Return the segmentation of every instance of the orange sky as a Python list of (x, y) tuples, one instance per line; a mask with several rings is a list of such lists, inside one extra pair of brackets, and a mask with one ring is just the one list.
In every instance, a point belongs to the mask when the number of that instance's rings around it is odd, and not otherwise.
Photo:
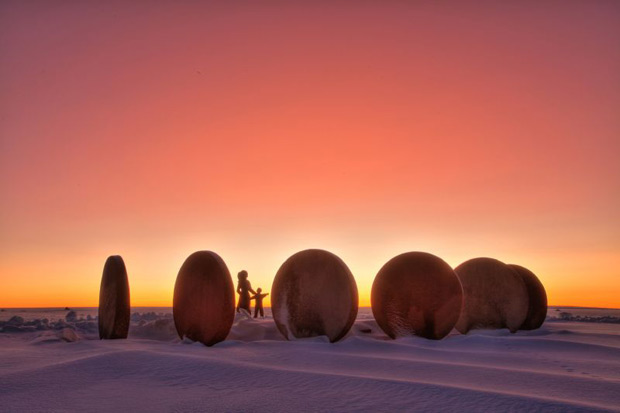
[(370, 286), (379, 268), (393, 256), (412, 249), (434, 253), (454, 266), (475, 256), (489, 256), (531, 268), (545, 284), (551, 305), (620, 307), (620, 3), (601, 1), (488, 2), (466, 7), (460, 1), (421, 5), (398, 1), (374, 2), (160, 2), (42, 2), (3, 1), (0, 10), (0, 306), (96, 306), (102, 267), (108, 255), (122, 254), (129, 271), (132, 305), (171, 305), (175, 277), (186, 256), (206, 248), (221, 254), (233, 275), (246, 268), (253, 286), (269, 290), (276, 271), (289, 255), (306, 248), (324, 248), (337, 254), (348, 264), (357, 280), (361, 305), (369, 305)]

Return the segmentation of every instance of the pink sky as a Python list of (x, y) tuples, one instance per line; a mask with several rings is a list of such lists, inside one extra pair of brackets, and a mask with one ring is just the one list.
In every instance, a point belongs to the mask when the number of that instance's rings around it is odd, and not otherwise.
[(4, 1), (0, 5), (0, 285), (0, 306), (96, 305), (101, 272), (107, 255), (122, 254), (129, 270), (133, 305), (170, 305), (175, 277), (185, 257), (202, 248), (220, 253), (233, 274), (247, 268), (254, 286), (269, 290), (276, 271), (288, 256), (304, 248), (326, 248), (342, 257), (356, 276), (362, 305), (367, 305), (372, 279), (387, 259), (408, 250), (433, 252), (454, 266), (471, 257), (489, 256), (531, 268), (545, 284), (551, 304), (620, 307), (620, 74), (620, 5), (616, 2), (531, 2), (411, 4), (404, 2), (219, 2), (215, 3), (39, 2)]

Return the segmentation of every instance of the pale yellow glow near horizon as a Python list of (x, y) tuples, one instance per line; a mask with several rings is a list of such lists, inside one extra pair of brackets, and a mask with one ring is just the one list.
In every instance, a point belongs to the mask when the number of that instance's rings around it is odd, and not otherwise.
[[(27, 260), (29, 266), (20, 268), (21, 277), (9, 277), (3, 283), (0, 307), (94, 307), (98, 305), (99, 284), (105, 257), (99, 252), (69, 260), (60, 259), (56, 256), (37, 255), (39, 260)], [(615, 281), (615, 272), (607, 270), (616, 264), (617, 256), (613, 253), (592, 252), (574, 256), (572, 261), (564, 260), (564, 253), (514, 252), (514, 257), (498, 249), (495, 254), (487, 254), (509, 263), (516, 263), (526, 266), (536, 273), (546, 287), (549, 305), (619, 308), (620, 304), (613, 288), (602, 292), (598, 286), (582, 282), (589, 275), (601, 282), (613, 285)], [(171, 306), (174, 285), (179, 268), (188, 255), (180, 246), (170, 252), (166, 250), (145, 252), (137, 249), (124, 255), (130, 281), (131, 305), (135, 307)], [(407, 251), (403, 248), (387, 243), (383, 249), (377, 249), (374, 255), (347, 249), (342, 245), (331, 250), (342, 258), (354, 274), (359, 292), (359, 305), (363, 307), (370, 306), (370, 293), (373, 280), (382, 265), (395, 255)], [(285, 259), (296, 251), (283, 249), (266, 256), (253, 256), (245, 261), (238, 258), (241, 254), (233, 248), (223, 248), (220, 254), (226, 262), (235, 285), (237, 272), (242, 269), (248, 270), (253, 289), (261, 287), (264, 292), (269, 292), (276, 272)], [(470, 257), (465, 254), (445, 249), (444, 259), (454, 267)], [(4, 274), (16, 269), (1, 267)], [(25, 257), (14, 257), (19, 262), (27, 261)], [(264, 301), (267, 307), (271, 305), (270, 296)]]

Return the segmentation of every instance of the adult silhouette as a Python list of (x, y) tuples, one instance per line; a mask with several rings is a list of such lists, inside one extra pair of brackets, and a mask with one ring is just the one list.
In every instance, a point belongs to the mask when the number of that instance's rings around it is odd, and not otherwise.
[(248, 275), (247, 271), (243, 270), (238, 273), (238, 279), (237, 292), (240, 296), (236, 310), (238, 312), (242, 309), (246, 310), (251, 315), (250, 302), (250, 293), (255, 294), (257, 292), (253, 290), (250, 283), (248, 279)]

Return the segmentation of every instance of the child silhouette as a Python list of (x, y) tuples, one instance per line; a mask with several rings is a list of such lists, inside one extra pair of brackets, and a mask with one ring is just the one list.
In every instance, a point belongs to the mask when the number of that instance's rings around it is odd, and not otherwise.
[(263, 299), (265, 297), (270, 294), (269, 293), (261, 294), (262, 290), (261, 288), (257, 288), (257, 291), (255, 295), (250, 298), (256, 300), (255, 305), (254, 318), (257, 318), (259, 311), (262, 318), (264, 318)]

